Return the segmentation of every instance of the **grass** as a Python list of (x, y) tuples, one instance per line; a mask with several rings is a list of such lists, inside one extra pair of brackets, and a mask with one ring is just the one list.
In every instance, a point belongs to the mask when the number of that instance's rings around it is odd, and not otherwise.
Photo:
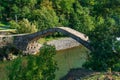
[[(37, 41), (41, 44), (43, 44), (49, 41), (56, 40), (63, 38), (63, 37), (52, 37), (46, 38), (48, 37), (44, 38), (41, 38)], [(65, 38), (66, 37), (64, 37), (64, 38)]]
[(0, 26), (7, 26), (4, 24), (0, 23)]
[(10, 25), (6, 24), (4, 24), (0, 22), (0, 30), (3, 30), (10, 29)]
[(6, 66), (9, 66), (10, 64), (10, 62), (8, 61), (3, 61), (5, 62), (0, 61), (0, 80), (8, 80), (7, 77), (8, 79), (7, 72), (8, 71)]
[(16, 29), (10, 29), (9, 25), (7, 25), (0, 23), (0, 32), (11, 32), (16, 33)]
[(3, 30), (8, 29), (2, 26), (0, 26), (0, 30)]

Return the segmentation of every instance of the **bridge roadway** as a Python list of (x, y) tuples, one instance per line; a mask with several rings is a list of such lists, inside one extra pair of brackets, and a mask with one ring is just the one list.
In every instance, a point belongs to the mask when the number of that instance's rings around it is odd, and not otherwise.
[(18, 49), (22, 51), (24, 52), (22, 53), (29, 54), (27, 53), (31, 54), (39, 51), (40, 46), (39, 45), (37, 42), (38, 39), (47, 35), (49, 35), (56, 32), (60, 32), (66, 35), (71, 37), (80, 43), (87, 48), (91, 50), (91, 46), (89, 44), (89, 39), (87, 35), (86, 37), (86, 35), (75, 30), (67, 27), (55, 27), (57, 28), (46, 29), (48, 30), (39, 31), (35, 33), (27, 34), (23, 34), (7, 35), (0, 35), (0, 43), (3, 45), (0, 45), (0, 47), (5, 46), (9, 44), (12, 44), (13, 45)]

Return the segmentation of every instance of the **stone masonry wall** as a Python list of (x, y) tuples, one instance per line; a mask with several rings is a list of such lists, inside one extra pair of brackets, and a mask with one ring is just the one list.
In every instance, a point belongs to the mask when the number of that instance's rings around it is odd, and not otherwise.
[(6, 36), (0, 36), (0, 48), (2, 48), (4, 46), (8, 46), (9, 44), (13, 44), (13, 37), (6, 37), (8, 36), (4, 37)]

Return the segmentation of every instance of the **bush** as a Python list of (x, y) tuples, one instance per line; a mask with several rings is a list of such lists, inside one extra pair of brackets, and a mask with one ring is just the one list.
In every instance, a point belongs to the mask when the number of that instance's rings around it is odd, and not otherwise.
[(54, 10), (52, 9), (47, 9), (46, 7), (42, 7), (41, 10), (34, 10), (33, 12), (33, 16), (32, 17), (35, 21), (36, 19), (36, 21), (38, 25), (37, 25), (39, 30), (40, 30), (56, 27), (54, 26), (58, 26), (58, 21), (59, 21), (57, 16)]
[(11, 28), (13, 29), (17, 29), (17, 33), (33, 33), (37, 31), (36, 25), (35, 24), (28, 21), (28, 19), (24, 19), (18, 22), (18, 23), (14, 21), (10, 21)]
[(36, 55), (33, 56), (33, 55), (28, 56), (27, 61), (25, 59), (23, 62), (22, 58), (19, 58), (13, 61), (11, 65), (8, 69), (9, 69), (9, 73), (8, 74), (9, 80), (53, 80), (55, 77), (54, 71), (55, 72), (57, 68), (56, 61), (54, 61), (53, 57), (56, 53), (55, 51), (55, 47), (47, 45), (46, 45), (44, 46), (40, 49), (40, 54)]
[(120, 46), (119, 47), (120, 42), (116, 40), (117, 36), (116, 33), (118, 33), (117, 30), (118, 32), (118, 28), (114, 22), (115, 21), (109, 18), (106, 18), (104, 23), (100, 25), (99, 25), (92, 31), (91, 32), (89, 35), (90, 41), (91, 39), (90, 45), (91, 45), (93, 49), (88, 60), (85, 64), (84, 66), (87, 68), (89, 68), (93, 70), (102, 71), (107, 71), (110, 67), (112, 71), (120, 71)]

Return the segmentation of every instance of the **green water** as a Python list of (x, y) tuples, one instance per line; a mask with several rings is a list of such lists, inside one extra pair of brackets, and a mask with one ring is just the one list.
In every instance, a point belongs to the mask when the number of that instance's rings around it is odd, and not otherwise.
[(87, 49), (81, 46), (77, 47), (76, 47), (69, 49), (57, 52), (56, 57), (55, 55), (55, 59), (57, 62), (59, 69), (60, 70), (56, 71), (56, 79), (54, 80), (59, 80), (59, 79), (67, 74), (70, 69), (75, 68), (81, 68), (83, 63), (86, 61), (87, 55), (89, 52)]

